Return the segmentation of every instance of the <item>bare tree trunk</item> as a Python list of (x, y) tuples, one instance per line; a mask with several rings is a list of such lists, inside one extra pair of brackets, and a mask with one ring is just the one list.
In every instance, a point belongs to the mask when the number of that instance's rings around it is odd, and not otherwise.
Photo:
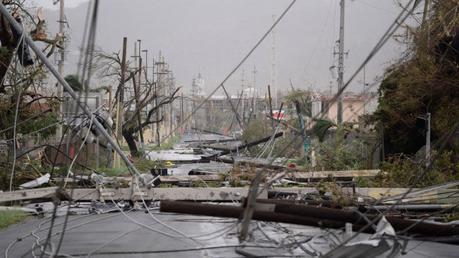
[(128, 145), (130, 153), (132, 157), (138, 157), (140, 154), (138, 150), (138, 148), (135, 141), (134, 132), (131, 131), (133, 130), (124, 130), (123, 129), (122, 134)]

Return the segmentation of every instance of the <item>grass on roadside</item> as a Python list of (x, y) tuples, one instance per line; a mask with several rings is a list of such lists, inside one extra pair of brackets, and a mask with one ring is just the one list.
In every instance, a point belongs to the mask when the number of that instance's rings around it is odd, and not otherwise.
[(14, 224), (18, 223), (22, 221), (28, 216), (25, 212), (19, 211), (0, 211), (0, 229), (2, 229)]
[(162, 145), (158, 147), (158, 146), (151, 144), (145, 146), (145, 150), (149, 151), (168, 150), (172, 149), (174, 146), (175, 145), (180, 142), (180, 138), (182, 138), (178, 135), (174, 135), (161, 144)]

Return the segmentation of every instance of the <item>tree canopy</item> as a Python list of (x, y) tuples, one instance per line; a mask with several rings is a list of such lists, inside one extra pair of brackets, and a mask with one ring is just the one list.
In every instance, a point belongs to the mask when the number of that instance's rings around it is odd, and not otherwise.
[[(409, 154), (414, 154), (425, 145), (425, 129), (424, 122), (420, 119), (427, 113), (431, 113), (432, 141), (436, 141), (449, 132), (459, 117), (459, 72), (458, 68), (459, 62), (459, 17), (457, 0), (434, 1), (431, 10), (419, 28), (407, 28), (410, 33), (408, 40), (409, 48), (402, 59), (385, 73), (385, 77), (379, 88), (379, 106), (372, 119), (379, 124), (378, 128), (382, 128), (384, 134), (386, 154), (402, 153)], [(449, 145), (450, 149), (455, 147)]]

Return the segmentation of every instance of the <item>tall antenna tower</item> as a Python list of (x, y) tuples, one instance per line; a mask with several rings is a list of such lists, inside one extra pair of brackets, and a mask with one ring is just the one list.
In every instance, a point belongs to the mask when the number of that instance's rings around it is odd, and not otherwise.
[[(271, 33), (272, 37), (272, 62), (271, 81), (271, 88), (273, 92), (273, 104), (276, 109), (278, 106), (278, 100), (277, 81), (277, 66), (276, 61), (277, 63), (276, 46), (276, 33), (274, 28)], [(276, 19), (276, 18), (275, 14), (272, 17), (274, 23)]]

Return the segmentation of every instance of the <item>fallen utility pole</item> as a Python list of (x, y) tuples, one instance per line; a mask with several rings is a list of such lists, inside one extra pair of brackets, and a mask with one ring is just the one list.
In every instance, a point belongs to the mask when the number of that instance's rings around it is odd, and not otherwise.
[(235, 159), (231, 157), (219, 157), (218, 156), (217, 161), (229, 164), (233, 164), (236, 163), (240, 165), (255, 167), (276, 170), (286, 170), (286, 169), (290, 170), (295, 171), (295, 169), (292, 169), (285, 166), (278, 165), (272, 164), (268, 162), (259, 162), (248, 160), (243, 160)]
[[(79, 101), (79, 97), (77, 95), (66, 81), (60, 74), (56, 68), (54, 67), (41, 50), (24, 30), (12, 16), (7, 9), (3, 3), (0, 3), (0, 12), (8, 21), (23, 38), (25, 41), (35, 53), (36, 55), (50, 71), (58, 81), (64, 88), (68, 93), (76, 102), (83, 111), (88, 117), (92, 117), (93, 115), (86, 104)], [(115, 151), (119, 154), (126, 164), (130, 172), (136, 175), (140, 174), (136, 168), (133, 165), (125, 153), (121, 149), (98, 120), (94, 118), (93, 124), (97, 129), (107, 140), (110, 145), (114, 147)]]
[[(220, 205), (204, 204), (188, 202), (164, 200), (160, 202), (160, 212), (171, 212), (188, 214), (199, 215), (222, 217), (236, 218), (241, 219), (245, 208), (238, 206)], [(338, 228), (344, 227), (344, 222), (330, 221), (308, 217), (303, 217), (267, 211), (254, 210), (252, 219), (257, 220), (269, 221), (303, 225), (319, 227)]]
[[(182, 187), (178, 188), (164, 188), (144, 189), (144, 192), (148, 195), (147, 200), (149, 198), (158, 200), (167, 199), (179, 199), (183, 198), (189, 200), (204, 200), (204, 194), (213, 198), (206, 200), (219, 200), (219, 198), (228, 198), (226, 200), (232, 200), (229, 196), (232, 196), (233, 200), (240, 200), (242, 196), (246, 196), (248, 188), (197, 188)], [(46, 199), (51, 195), (56, 193), (57, 187), (47, 187), (43, 188), (29, 189), (9, 192), (0, 192), (0, 203), (4, 202), (15, 201), (41, 199)], [(296, 199), (302, 199), (310, 194), (318, 193), (316, 187), (303, 187), (299, 188), (295, 187), (277, 187), (264, 192), (256, 198), (275, 198), (291, 196), (297, 197)], [(346, 187), (342, 188), (344, 195), (365, 196), (376, 198), (383, 196), (405, 193), (410, 189), (406, 188), (357, 188)], [(214, 175), (200, 176), (161, 176), (160, 180), (166, 183), (185, 182), (183, 181), (192, 182), (212, 181), (217, 179)], [(74, 188), (72, 196), (74, 200), (98, 200), (97, 188)], [(108, 192), (112, 192), (118, 199), (129, 200), (131, 193), (129, 188), (116, 188), (118, 189), (105, 188)], [(448, 204), (442, 200), (439, 192), (435, 196), (429, 195), (429, 205), (434, 201), (439, 204)], [(128, 184), (132, 179), (132, 177), (126, 177), (120, 178), (105, 178), (104, 179), (117, 181)], [(319, 203), (309, 200), (304, 200), (306, 204), (315, 205)], [(70, 183), (74, 179), (65, 179)], [(322, 199), (319, 204), (325, 204)], [(170, 198), (172, 194), (175, 198)], [(258, 199), (257, 202), (263, 202)], [(269, 200), (270, 202), (275, 200)]]
[[(240, 201), (243, 197), (247, 196), (248, 188), (239, 187), (237, 188), (193, 188), (189, 187), (173, 188), (158, 188), (150, 189), (139, 187), (139, 190), (134, 192), (132, 188), (89, 188), (83, 189), (77, 188), (70, 190), (63, 190), (61, 195), (70, 196), (70, 191), (73, 191), (71, 196), (73, 201), (92, 201), (96, 200), (103, 201), (112, 198), (115, 200), (132, 200), (137, 201), (141, 195), (145, 201), (170, 200), (201, 201)], [(22, 190), (0, 193), (0, 203), (14, 201), (44, 199), (51, 199), (56, 193), (59, 187), (50, 187), (46, 188), (42, 188)], [(259, 196), (261, 198), (268, 198), (267, 191), (263, 191)]]
[(244, 209), (239, 238), (241, 242), (242, 241), (246, 240), (249, 231), (249, 227), (251, 219), (252, 219), (256, 204), (256, 200), (258, 193), (259, 186), (262, 179), (262, 175), (259, 171), (253, 181), (252, 182), (252, 183), (248, 194), (246, 200), (247, 201), (246, 206)]
[[(223, 151), (219, 154), (216, 156), (221, 156), (229, 154), (247, 148), (249, 148), (268, 141), (272, 138), (272, 136), (268, 136), (261, 139), (251, 142), (244, 144), (235, 148), (229, 150)], [(274, 139), (278, 138), (282, 136), (283, 136), (284, 132), (279, 132), (274, 135)]]
[[(264, 204), (257, 207), (253, 213), (253, 219), (267, 221), (295, 224), (338, 229), (344, 228), (346, 223), (353, 223), (353, 230), (359, 230), (364, 228), (367, 222), (361, 215), (355, 212), (303, 205), (279, 204)], [(165, 212), (171, 212), (210, 216), (225, 217), (241, 218), (245, 208), (234, 206), (194, 203), (188, 202), (163, 200), (160, 204), (160, 211)], [(430, 236), (454, 236), (459, 235), (459, 228), (450, 226), (403, 219), (391, 217), (386, 217), (396, 231), (402, 231), (406, 233)], [(372, 233), (375, 232), (370, 226), (363, 232)], [(377, 216), (368, 216), (369, 220)]]
[(221, 133), (212, 131), (199, 128), (193, 127), (190, 128), (193, 130), (194, 130), (206, 133), (218, 135), (223, 136), (227, 136)]

